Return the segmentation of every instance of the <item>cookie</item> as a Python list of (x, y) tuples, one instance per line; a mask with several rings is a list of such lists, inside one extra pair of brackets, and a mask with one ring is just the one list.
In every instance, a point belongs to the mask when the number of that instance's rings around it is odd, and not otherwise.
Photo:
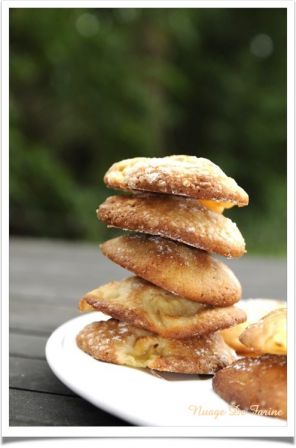
[(274, 309), (283, 307), (284, 301), (274, 299), (254, 298), (249, 299), (241, 300), (239, 304), (240, 308), (245, 311), (247, 316), (247, 320), (242, 323), (227, 329), (221, 331), (221, 334), (227, 344), (232, 348), (237, 351), (237, 353), (244, 355), (256, 353), (252, 348), (245, 345), (239, 340), (240, 336), (247, 327), (251, 324), (258, 321), (264, 316)]
[(110, 197), (97, 209), (97, 217), (111, 227), (116, 227), (128, 230), (160, 236), (175, 240), (209, 252), (214, 252), (227, 257), (241, 257), (245, 252), (245, 242), (235, 223), (222, 215), (211, 211), (201, 205), (194, 199), (168, 195), (146, 194), (114, 196)]
[(100, 361), (140, 368), (148, 368), (162, 371), (191, 374), (213, 374), (219, 369), (229, 365), (234, 359), (233, 351), (225, 344), (222, 337), (216, 333), (202, 338), (197, 337), (180, 340), (163, 338), (148, 331), (134, 327), (124, 322), (120, 322), (114, 319), (106, 321), (95, 322), (88, 325), (79, 333), (76, 339), (79, 348)]
[(217, 330), (231, 326), (244, 321), (246, 317), (244, 312), (238, 308), (232, 306), (228, 307), (214, 307), (187, 300), (162, 289), (138, 277), (131, 277), (123, 280), (110, 282), (88, 293), (81, 299), (80, 308), (84, 312), (89, 304), (95, 310), (100, 311), (119, 320), (125, 321), (132, 325), (152, 331), (164, 337), (175, 338), (183, 338), (208, 334)]
[(254, 412), (258, 415), (263, 415), (285, 419), (287, 418), (287, 365), (286, 356), (268, 355), (261, 355), (263, 356), (242, 358), (217, 373), (213, 379), (213, 387), (216, 393), (227, 402), (242, 409)]
[(255, 323), (246, 328), (239, 338), (240, 342), (246, 346), (251, 348), (256, 351), (262, 353), (281, 355), (287, 354), (287, 308), (279, 308), (274, 310)]
[(219, 167), (209, 160), (204, 158), (198, 158), (194, 156), (178, 155), (174, 155), (161, 158), (150, 158), (140, 157), (121, 161), (112, 165), (105, 175), (104, 181), (109, 188), (120, 189), (128, 191), (141, 190), (159, 193), (165, 193), (215, 201), (224, 201), (226, 207), (231, 205), (246, 206), (249, 200), (247, 193), (231, 178), (226, 175)]
[(121, 236), (105, 242), (100, 245), (101, 251), (110, 259), (124, 268), (160, 287), (187, 299), (211, 305), (222, 306), (228, 306), (233, 304), (241, 298), (241, 287), (238, 280), (230, 269), (223, 263), (210, 256), (207, 252), (161, 237), (135, 234), (137, 235)]

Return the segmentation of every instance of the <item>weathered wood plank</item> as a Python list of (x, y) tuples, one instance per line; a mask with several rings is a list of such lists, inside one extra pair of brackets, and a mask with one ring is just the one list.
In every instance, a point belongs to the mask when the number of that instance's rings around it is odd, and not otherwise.
[(65, 395), (72, 396), (76, 395), (61, 382), (57, 378), (52, 372), (45, 360), (30, 359), (15, 357), (11, 357), (9, 365), (10, 383), (10, 387), (40, 392), (45, 392)]
[[(109, 281), (127, 276), (127, 272), (102, 256), (96, 244), (86, 244), (26, 239), (12, 239), (10, 246), (10, 324), (13, 331), (10, 338), (10, 347), (11, 353), (19, 356), (12, 356), (10, 372), (12, 385), (10, 404), (11, 425), (126, 425), (126, 423), (94, 407), (78, 397), (68, 389), (53, 375), (44, 358), (45, 343), (49, 334), (61, 324), (80, 314), (77, 308), (80, 297), (87, 291)], [(279, 259), (246, 256), (238, 260), (223, 260), (233, 269), (242, 284), (244, 297), (265, 297), (286, 298), (286, 261)]]
[(33, 358), (41, 358), (45, 359), (45, 348), (47, 337), (45, 336), (41, 336), (25, 334), (15, 333), (10, 333), (9, 340), (9, 347), (11, 355), (16, 355)]
[(10, 391), (10, 426), (130, 426), (130, 424), (120, 419), (93, 406), (84, 400), (78, 397), (63, 396), (12, 389)]
[(80, 315), (79, 311), (77, 308), (77, 304), (73, 304), (73, 307), (65, 306), (54, 306), (51, 304), (45, 303), (41, 300), (38, 302), (33, 302), (29, 300), (23, 301), (25, 300), (16, 299), (12, 297), (10, 301), (10, 329), (19, 329), (34, 333), (39, 331), (42, 334), (48, 334), (48, 335), (60, 325), (71, 319)]
[[(48, 241), (27, 239), (12, 239), (10, 246), (10, 294), (23, 298), (29, 298), (38, 302), (42, 300), (49, 303), (68, 303), (73, 306), (85, 292), (111, 280), (123, 278), (128, 275), (126, 271), (117, 266), (101, 254), (96, 243), (92, 244), (68, 243), (60, 241)], [(265, 297), (286, 298), (286, 259), (274, 258), (254, 257), (247, 255), (237, 260), (223, 260), (232, 268), (242, 283), (244, 297)]]
[(75, 303), (87, 291), (109, 281), (127, 276), (127, 272), (107, 259), (101, 254), (97, 244), (80, 244), (50, 241), (13, 239), (10, 245), (10, 291), (11, 295), (33, 299), (40, 302), (40, 298), (50, 303)]

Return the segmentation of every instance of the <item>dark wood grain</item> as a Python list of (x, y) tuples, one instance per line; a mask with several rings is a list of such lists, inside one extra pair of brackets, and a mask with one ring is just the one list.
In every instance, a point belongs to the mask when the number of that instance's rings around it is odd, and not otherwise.
[[(80, 314), (77, 308), (80, 297), (86, 292), (109, 281), (126, 277), (129, 273), (102, 256), (96, 244), (86, 244), (26, 239), (13, 239), (10, 244), (10, 382), (10, 425), (15, 426), (23, 425), (30, 426), (42, 425), (63, 426), (120, 426), (129, 424), (93, 406), (77, 396), (59, 381), (51, 371), (45, 359), (45, 345), (49, 336), (58, 326)], [(284, 259), (253, 257), (247, 255), (239, 260), (224, 260), (234, 271), (240, 280), (243, 288), (243, 297), (255, 297), (286, 298), (286, 263)]]
[(50, 369), (46, 361), (47, 360), (32, 359), (17, 357), (10, 357), (10, 387), (15, 388), (29, 390), (39, 392), (44, 392), (72, 396), (76, 395), (57, 379)]
[(11, 331), (9, 339), (10, 347), (10, 352), (12, 356), (16, 355), (17, 356), (28, 357), (26, 358), (45, 359), (45, 347), (47, 339), (47, 336), (41, 336), (29, 334), (25, 334), (17, 329), (18, 332), (14, 333)]
[[(103, 256), (96, 244), (86, 244), (70, 243), (56, 241), (13, 239), (10, 245), (10, 293), (15, 296), (33, 299), (39, 302), (41, 298), (43, 302), (69, 304), (73, 306), (85, 292), (94, 288), (103, 283), (129, 275), (127, 271), (119, 267)], [(242, 283), (244, 297), (265, 297), (286, 298), (286, 260), (278, 258), (253, 257), (247, 254), (242, 258), (228, 260), (224, 258), (222, 260), (231, 267)]]
[(36, 334), (37, 333), (47, 335), (49, 336), (58, 326), (71, 319), (80, 315), (80, 313), (77, 307), (77, 303), (73, 303), (72, 307), (68, 305), (64, 306), (45, 303), (40, 298), (39, 302), (33, 302), (30, 297), (26, 300), (16, 298), (12, 296), (10, 302), (10, 327), (13, 331), (15, 329), (29, 331)]
[(11, 389), (9, 398), (10, 404), (10, 426), (130, 426), (128, 423), (110, 414), (100, 410), (79, 397), (74, 397), (35, 392), (23, 390)]

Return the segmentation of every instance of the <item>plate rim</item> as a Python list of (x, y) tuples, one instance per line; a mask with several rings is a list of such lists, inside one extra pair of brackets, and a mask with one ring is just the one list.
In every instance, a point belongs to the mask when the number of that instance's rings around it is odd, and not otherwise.
[[(47, 340), (45, 347), (45, 356), (48, 364), (55, 376), (71, 390), (75, 392), (81, 398), (89, 402), (96, 407), (101, 409), (136, 426), (151, 427), (164, 427), (169, 425), (158, 424), (154, 422), (149, 422), (128, 408), (123, 411), (121, 406), (118, 407), (114, 404), (100, 399), (100, 396), (90, 394), (84, 390), (82, 394), (79, 387), (76, 383), (69, 380), (72, 376), (63, 373), (69, 371), (68, 361), (67, 357), (63, 356), (64, 352), (63, 344), (66, 338), (70, 336), (67, 331), (68, 327), (74, 331), (76, 324), (81, 323), (82, 327), (95, 320), (106, 320), (110, 317), (98, 311), (94, 311), (86, 314), (79, 315), (63, 323), (53, 331)], [(263, 417), (266, 422), (271, 424), (261, 425), (266, 428), (276, 428), (285, 427), (284, 421), (278, 419)], [(203, 424), (204, 425), (188, 424), (179, 425), (179, 427), (202, 427), (217, 428), (225, 426), (216, 425), (213, 421), (213, 425)], [(93, 361), (99, 362), (81, 350), (81, 354)], [(126, 366), (116, 365), (116, 367), (120, 367), (128, 369), (132, 369), (137, 371), (146, 369), (136, 369)], [(242, 428), (253, 427), (260, 428), (260, 425), (253, 425), (241, 425)], [(249, 413), (247, 417), (256, 418), (256, 416)], [(158, 388), (160, 383), (155, 380), (155, 384)], [(239, 425), (229, 425), (225, 425), (229, 427), (234, 427)], [(146, 378), (152, 380), (153, 375)], [(167, 387), (163, 382), (161, 387)], [(176, 427), (176, 425), (171, 425), (171, 427)], [(155, 376), (154, 379), (160, 379)], [(124, 426), (116, 426), (120, 428)], [(273, 426), (272, 422), (276, 423)], [(274, 421), (278, 421), (278, 424)]]

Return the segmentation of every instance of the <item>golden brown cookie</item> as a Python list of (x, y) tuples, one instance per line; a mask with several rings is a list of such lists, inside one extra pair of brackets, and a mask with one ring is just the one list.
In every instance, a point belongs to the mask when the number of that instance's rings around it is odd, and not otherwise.
[(169, 238), (210, 252), (214, 252), (227, 257), (241, 257), (245, 252), (245, 242), (235, 223), (222, 215), (211, 211), (201, 205), (194, 199), (166, 195), (148, 194), (137, 194), (139, 195), (114, 196), (107, 198), (97, 211), (98, 218), (110, 226)]
[(247, 316), (247, 320), (242, 323), (227, 329), (221, 331), (221, 335), (222, 335), (226, 343), (238, 353), (244, 355), (249, 355), (256, 353), (252, 348), (245, 345), (239, 340), (240, 336), (247, 327), (253, 323), (256, 322), (271, 311), (275, 309), (283, 307), (284, 301), (274, 299), (254, 298), (246, 299), (240, 301), (239, 305), (242, 310), (244, 310)]
[(128, 191), (141, 190), (159, 193), (165, 193), (190, 197), (201, 199), (228, 202), (240, 206), (248, 205), (248, 195), (242, 188), (238, 186), (234, 179), (227, 176), (219, 167), (209, 160), (204, 158), (198, 158), (194, 156), (178, 155), (174, 155), (161, 158), (153, 158), (139, 157), (118, 162), (112, 165), (105, 175), (104, 180), (108, 187), (116, 189), (122, 189)]
[(287, 419), (287, 363), (286, 356), (268, 355), (261, 355), (263, 356), (242, 358), (217, 373), (213, 379), (213, 387), (216, 393), (227, 402), (240, 408), (254, 412), (259, 415), (264, 415)]
[(182, 297), (202, 303), (219, 306), (228, 306), (233, 304), (241, 298), (241, 287), (238, 280), (230, 269), (223, 263), (210, 256), (207, 252), (161, 237), (135, 234), (137, 235), (121, 236), (108, 241), (100, 245), (102, 252), (114, 262), (156, 285)]
[(163, 371), (193, 374), (211, 374), (228, 365), (235, 359), (232, 350), (224, 343), (223, 339), (219, 334), (215, 333), (203, 338), (194, 337), (181, 340), (167, 339), (156, 335), (148, 331), (131, 326), (124, 322), (113, 319), (107, 321), (95, 322), (86, 326), (78, 335), (76, 339), (78, 346), (85, 352), (99, 360), (107, 362), (141, 368), (148, 368)]
[(240, 342), (246, 346), (251, 348), (257, 352), (262, 353), (281, 355), (287, 354), (287, 308), (279, 308), (274, 310), (255, 323), (247, 327), (239, 337)]
[(131, 277), (123, 280), (110, 282), (88, 293), (80, 301), (80, 311), (87, 311), (87, 304), (92, 306), (94, 310), (101, 311), (115, 318), (126, 322), (137, 327), (144, 328), (165, 337), (176, 338), (182, 338), (208, 334), (219, 329), (228, 327), (244, 321), (246, 317), (243, 311), (233, 306), (227, 307), (214, 307), (202, 304), (185, 299), (164, 290), (138, 277)]

